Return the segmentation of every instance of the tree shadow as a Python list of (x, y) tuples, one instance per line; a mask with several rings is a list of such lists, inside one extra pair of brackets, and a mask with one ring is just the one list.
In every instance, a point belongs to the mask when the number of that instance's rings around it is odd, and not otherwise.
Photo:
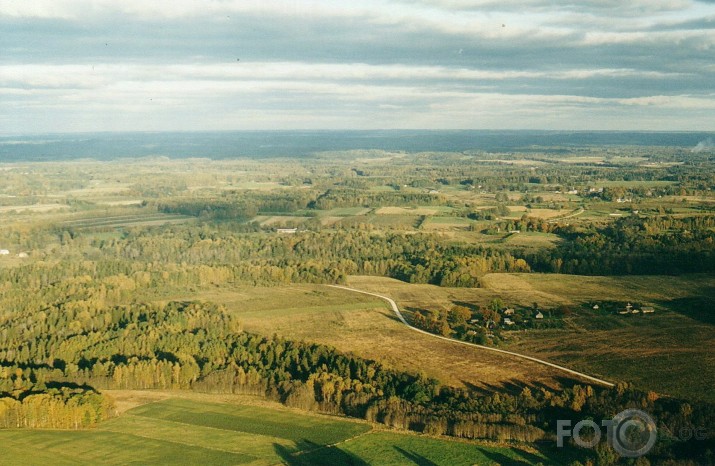
[(318, 447), (313, 450), (309, 450), (295, 451), (283, 445), (273, 443), (275, 453), (279, 456), (284, 464), (291, 466), (333, 465), (358, 466), (369, 466), (369, 464), (356, 455), (342, 450), (334, 446)]
[(670, 300), (657, 301), (658, 305), (669, 310), (697, 321), (711, 325), (715, 325), (715, 312), (712, 311), (715, 307), (715, 288), (708, 288), (706, 294), (707, 295), (678, 298)]
[(511, 458), (501, 453), (484, 449), (480, 449), (481, 453), (490, 460), (494, 462), (499, 465), (506, 466), (521, 466), (523, 465), (530, 466), (535, 463), (519, 460), (520, 459)]
[(416, 453), (407, 451), (397, 446), (392, 447), (406, 458), (419, 466), (437, 466), (437, 464), (423, 456)]
[(480, 308), (480, 306), (474, 303), (463, 301), (456, 300), (451, 302), (455, 305), (460, 306), (467, 308), (473, 312), (478, 312)]

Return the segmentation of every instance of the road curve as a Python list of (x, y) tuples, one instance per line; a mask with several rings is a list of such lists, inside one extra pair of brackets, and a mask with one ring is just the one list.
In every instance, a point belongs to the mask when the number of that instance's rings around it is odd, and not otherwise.
[(413, 326), (409, 324), (400, 311), (395, 301), (389, 297), (379, 294), (339, 285), (326, 285), (331, 287), (378, 297), (388, 302), (399, 320), (405, 325), (412, 330), (432, 337), (455, 343), (504, 354), (514, 357), (527, 360), (550, 367), (577, 377), (581, 379), (607, 387), (614, 387), (613, 383), (546, 361), (536, 358), (513, 352), (454, 339), (431, 333)]

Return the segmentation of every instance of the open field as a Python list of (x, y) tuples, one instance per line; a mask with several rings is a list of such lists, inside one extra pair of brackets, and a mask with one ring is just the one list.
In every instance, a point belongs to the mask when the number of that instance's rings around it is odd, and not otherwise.
[(452, 208), (444, 206), (422, 206), (413, 208), (403, 207), (381, 207), (374, 212), (379, 215), (437, 215), (440, 213), (450, 212)]
[(472, 220), (461, 217), (439, 216), (433, 216), (426, 219), (421, 226), (421, 230), (430, 230), (453, 229), (463, 229), (474, 223)]
[(261, 225), (266, 226), (283, 225), (289, 222), (295, 224), (302, 223), (310, 219), (310, 217), (296, 216), (287, 216), (275, 215), (273, 216), (258, 216), (253, 219), (253, 221), (259, 222)]
[[(500, 297), (509, 305), (528, 307), (534, 302), (544, 307), (563, 305), (579, 306), (585, 303), (609, 301), (636, 302), (657, 307), (657, 313), (647, 316), (625, 316), (596, 313), (583, 309), (567, 319), (565, 329), (507, 333), (509, 340), (508, 349), (551, 361), (609, 380), (624, 380), (661, 393), (714, 400), (715, 396), (710, 388), (715, 382), (715, 340), (711, 327), (715, 321), (715, 279), (704, 275), (677, 277), (640, 276), (632, 277), (594, 277), (536, 274), (488, 274), (483, 279), (483, 288), (477, 289), (436, 287), (431, 285), (413, 285), (394, 280), (372, 277), (350, 277), (350, 286), (391, 296), (410, 315), (410, 309), (448, 309), (455, 304), (486, 305), (495, 297)], [(693, 381), (686, 385), (681, 380)]]
[(132, 215), (120, 215), (103, 217), (99, 216), (74, 220), (68, 220), (60, 223), (61, 226), (77, 229), (119, 228), (146, 226), (154, 226), (167, 224), (184, 223), (194, 218), (180, 215), (157, 213), (139, 213)]
[(0, 430), (3, 449), (2, 462), (7, 465), (145, 464), (226, 465), (246, 464), (253, 466), (284, 464), (292, 465), (353, 464), (361, 465), (384, 464), (487, 465), (496, 463), (529, 465), (546, 462), (550, 464), (566, 464), (568, 453), (551, 448), (540, 451), (532, 447), (519, 445), (503, 446), (495, 444), (446, 440), (418, 435), (377, 430), (368, 423), (292, 410), (277, 404), (250, 397), (169, 392), (111, 391), (120, 406), (127, 400), (140, 400), (137, 405), (93, 429), (80, 431), (26, 430)]
[[(458, 386), (468, 385), (481, 388), (504, 386), (514, 383), (527, 384), (543, 384), (557, 388), (563, 381), (563, 375), (557, 371), (524, 361), (516, 361), (502, 355), (484, 352), (446, 341), (437, 340), (426, 335), (416, 334), (398, 321), (385, 302), (377, 298), (317, 285), (294, 285), (289, 287), (224, 289), (199, 292), (191, 298), (221, 303), (237, 316), (247, 330), (268, 335), (275, 333), (288, 338), (328, 344), (340, 350), (385, 363), (391, 367), (417, 372), (421, 371), (443, 383)], [(378, 291), (383, 285), (391, 291), (398, 289), (418, 295), (414, 302), (424, 303), (430, 297), (437, 297), (432, 303), (448, 306), (450, 302), (449, 296), (456, 300), (492, 296), (487, 290), (440, 288), (428, 285), (409, 285), (396, 280), (371, 277), (350, 277), (349, 285), (355, 288)], [(410, 302), (399, 301), (399, 296), (386, 292), (391, 296), (395, 296), (401, 306), (408, 306)], [(465, 294), (458, 299), (453, 293)]]
[(633, 382), (640, 386), (667, 394), (715, 400), (715, 393), (710, 389), (715, 383), (715, 339), (713, 332), (715, 301), (715, 279), (706, 275), (674, 277), (644, 276), (620, 277), (592, 277), (534, 274), (489, 274), (484, 279), (485, 287), (500, 294), (506, 302), (521, 303), (535, 301), (542, 305), (566, 304), (579, 305), (606, 301), (637, 302), (655, 307), (657, 313), (647, 316), (625, 316), (608, 314), (583, 308), (567, 319), (567, 327), (563, 329), (514, 333), (510, 349), (566, 364), (574, 368), (616, 379)]
[(531, 232), (521, 232), (519, 233), (514, 233), (506, 237), (504, 242), (509, 245), (514, 246), (518, 246), (534, 248), (552, 248), (562, 241), (559, 236), (551, 233)]
[(32, 205), (20, 205), (0, 206), (0, 213), (21, 212), (44, 213), (48, 212), (61, 210), (65, 210), (69, 208), (69, 206), (64, 204), (36, 204)]
[(344, 217), (361, 215), (365, 215), (373, 209), (368, 208), (358, 207), (346, 207), (344, 208), (335, 208), (324, 212), (323, 214), (327, 216), (340, 217)]
[(538, 208), (528, 210), (527, 215), (530, 217), (545, 219), (549, 219), (557, 217), (564, 216), (570, 213), (570, 212), (563, 210), (554, 209)]

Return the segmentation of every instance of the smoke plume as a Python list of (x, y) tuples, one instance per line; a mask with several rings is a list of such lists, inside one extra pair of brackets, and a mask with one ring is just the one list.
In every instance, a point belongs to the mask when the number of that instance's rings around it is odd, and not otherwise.
[(702, 141), (701, 141), (694, 147), (691, 150), (692, 153), (699, 153), (705, 151), (712, 150), (715, 146), (715, 145), (712, 138), (708, 138)]

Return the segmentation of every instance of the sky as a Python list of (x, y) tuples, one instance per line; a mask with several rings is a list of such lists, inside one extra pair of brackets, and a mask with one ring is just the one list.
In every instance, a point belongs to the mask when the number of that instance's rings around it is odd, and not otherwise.
[(111, 131), (153, 131), (303, 129), (503, 129), (715, 131), (715, 0), (307, 0), (303, 1), (179, 0), (0, 0), (0, 134)]

